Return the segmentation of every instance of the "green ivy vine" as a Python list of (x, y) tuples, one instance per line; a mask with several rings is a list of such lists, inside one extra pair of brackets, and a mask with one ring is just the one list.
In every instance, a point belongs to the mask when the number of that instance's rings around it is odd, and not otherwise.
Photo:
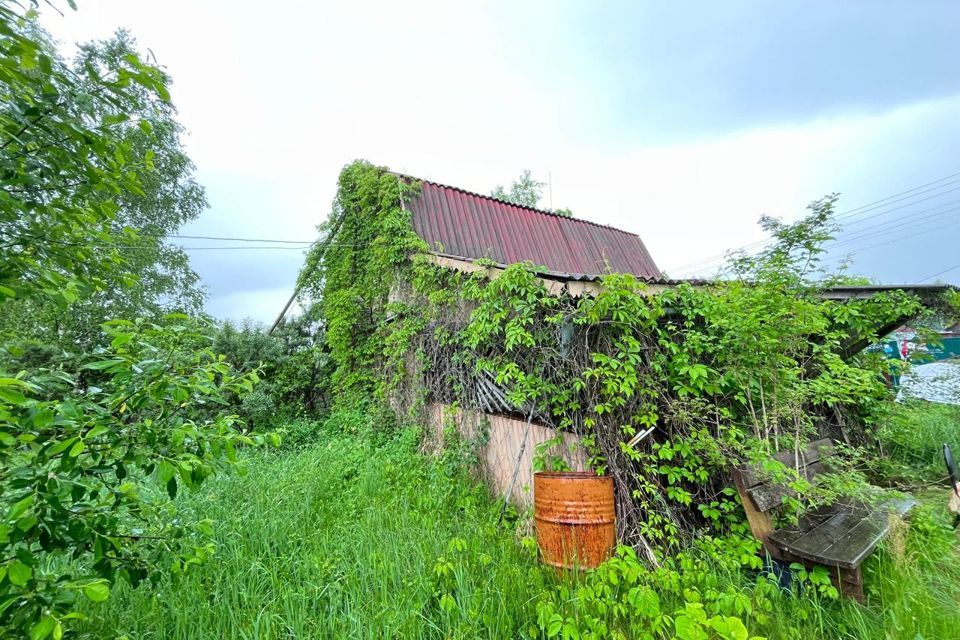
[(819, 260), (823, 245), (831, 236), (834, 195), (812, 204), (808, 215), (795, 225), (763, 220), (775, 243), (759, 255), (737, 257), (730, 265), (731, 278), (708, 286), (683, 285), (656, 292), (630, 274), (606, 274), (594, 296), (553, 295), (540, 268), (527, 262), (500, 269), (482, 259), (471, 274), (442, 268), (429, 258), (426, 244), (413, 232), (404, 201), (418, 186), (384, 169), (360, 161), (343, 169), (332, 217), (321, 228), (325, 236), (311, 254), (299, 282), (322, 308), (339, 393), (352, 402), (371, 396), (386, 405), (404, 386), (418, 390), (414, 410), (426, 399), (483, 411), (475, 383), (480, 376), (493, 380), (517, 415), (535, 414), (540, 423), (578, 435), (594, 470), (616, 477), (621, 539), (648, 549), (672, 547), (700, 531), (746, 532), (729, 479), (730, 466), (825, 433), (856, 446), (871, 446), (871, 426), (882, 418), (888, 395), (881, 376), (888, 364), (867, 352), (848, 358), (843, 349), (851, 338), (873, 340), (878, 326), (923, 312), (919, 300), (902, 292), (837, 303), (819, 295), (826, 286), (852, 281), (824, 270)]

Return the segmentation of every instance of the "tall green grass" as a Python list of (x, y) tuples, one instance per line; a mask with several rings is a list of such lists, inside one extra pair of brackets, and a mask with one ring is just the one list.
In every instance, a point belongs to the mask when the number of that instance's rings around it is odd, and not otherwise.
[[(88, 629), (99, 637), (127, 636), (132, 639), (403, 638), (500, 638), (541, 637), (537, 625), (537, 602), (558, 597), (558, 577), (538, 563), (532, 541), (517, 534), (514, 524), (497, 524), (498, 505), (469, 474), (461, 450), (434, 459), (417, 453), (418, 433), (409, 429), (379, 435), (339, 417), (329, 423), (319, 442), (296, 451), (250, 455), (246, 474), (215, 479), (200, 492), (178, 498), (190, 516), (214, 520), (217, 555), (176, 580), (168, 578), (156, 586), (116, 587), (108, 603), (90, 606), (95, 620)], [(864, 565), (868, 605), (826, 600), (808, 592), (797, 596), (787, 591), (767, 594), (774, 605), (745, 619), (752, 633), (775, 639), (884, 638), (910, 640), (960, 638), (960, 558), (956, 535), (948, 529), (943, 508), (936, 499), (906, 530), (891, 537)], [(706, 563), (701, 582), (721, 590), (730, 585), (751, 597), (757, 588), (757, 575)], [(673, 615), (686, 604), (664, 596), (663, 615)], [(920, 444), (930, 439), (929, 434), (914, 438)], [(912, 428), (941, 429), (937, 425)]]
[(332, 434), (322, 442), (295, 454), (262, 455), (250, 458), (248, 474), (221, 479), (183, 502), (198, 517), (212, 518), (216, 523), (217, 557), (175, 582), (166, 582), (158, 588), (118, 589), (110, 603), (95, 613), (103, 620), (98, 633), (148, 639), (383, 638), (516, 638), (530, 622), (531, 600), (541, 592), (550, 576), (536, 563), (535, 554), (518, 543), (510, 528), (496, 526), (496, 506), (455, 464), (416, 455), (414, 433), (377, 443), (368, 437)]
[(877, 438), (883, 448), (883, 456), (877, 461), (880, 471), (892, 478), (907, 484), (928, 484), (946, 479), (946, 470), (942, 450), (943, 444), (949, 444), (953, 451), (955, 459), (960, 459), (960, 406), (933, 403), (917, 400), (897, 405), (877, 431)]

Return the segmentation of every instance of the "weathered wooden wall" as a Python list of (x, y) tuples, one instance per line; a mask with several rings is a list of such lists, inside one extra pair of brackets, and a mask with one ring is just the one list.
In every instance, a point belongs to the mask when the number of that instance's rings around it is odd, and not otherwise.
[[(472, 441), (485, 441), (480, 452), (482, 474), (495, 495), (504, 496), (507, 492), (522, 447), (523, 453), (519, 461), (519, 471), (512, 495), (512, 502), (519, 507), (532, 506), (533, 462), (536, 445), (555, 437), (557, 431), (532, 422), (525, 448), (523, 446), (527, 425), (525, 421), (497, 415), (489, 415), (453, 408), (446, 404), (430, 403), (426, 411), (428, 429), (437, 448), (443, 446), (443, 433), (447, 424), (455, 425), (461, 436)], [(563, 457), (572, 470), (581, 471), (586, 469), (586, 457), (574, 434), (564, 433), (565, 446), (556, 448), (555, 452)]]

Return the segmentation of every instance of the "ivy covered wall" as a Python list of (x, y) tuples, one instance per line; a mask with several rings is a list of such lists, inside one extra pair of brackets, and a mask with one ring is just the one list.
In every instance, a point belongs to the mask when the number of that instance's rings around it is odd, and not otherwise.
[[(486, 269), (467, 274), (443, 268), (426, 258), (428, 247), (413, 231), (402, 198), (418, 187), (381, 168), (360, 161), (343, 169), (332, 218), (321, 227), (325, 237), (310, 256), (300, 279), (302, 290), (320, 306), (336, 371), (334, 382), (342, 402), (385, 402), (401, 386), (419, 395), (403, 406), (415, 409), (427, 398), (481, 411), (485, 405), (480, 387), (491, 381), (518, 415), (534, 414), (541, 424), (579, 435), (594, 469), (616, 477), (620, 538), (654, 554), (702, 530), (743, 531), (743, 519), (729, 482), (730, 465), (826, 434), (851, 446), (851, 460), (870, 456), (872, 426), (884, 417), (890, 398), (881, 376), (888, 364), (872, 354), (841, 358), (842, 345), (852, 335), (876, 339), (875, 330), (893, 320), (923, 312), (919, 300), (900, 292), (841, 302), (823, 300), (818, 294), (827, 286), (852, 280), (821, 269), (821, 246), (831, 237), (834, 196), (812, 203), (806, 216), (794, 225), (764, 220), (774, 244), (756, 256), (742, 256), (730, 262), (730, 279), (705, 288), (684, 285), (654, 293), (629, 273), (603, 276), (597, 295), (577, 298), (550, 293), (533, 264), (514, 264), (491, 279)], [(810, 499), (829, 499), (830, 487), (811, 488), (798, 481), (797, 490)], [(851, 468), (836, 484), (866, 487), (862, 473)], [(652, 428), (649, 436), (630, 444), (637, 435)], [(390, 299), (390, 290), (406, 293)], [(408, 411), (401, 419), (418, 419)]]

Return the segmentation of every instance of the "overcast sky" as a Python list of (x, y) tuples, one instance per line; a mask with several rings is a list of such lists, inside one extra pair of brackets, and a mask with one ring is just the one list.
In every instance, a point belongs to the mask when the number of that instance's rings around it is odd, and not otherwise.
[[(189, 132), (186, 142), (212, 206), (185, 234), (309, 240), (328, 213), (340, 167), (360, 157), (410, 174), (485, 193), (528, 168), (552, 185), (552, 206), (572, 208), (577, 216), (640, 233), (659, 266), (673, 276), (709, 272), (715, 263), (691, 264), (764, 238), (756, 223), (763, 213), (795, 220), (810, 201), (838, 190), (841, 213), (910, 190), (876, 207), (846, 215), (849, 227), (831, 254), (836, 259), (852, 253), (855, 271), (885, 283), (960, 280), (960, 2), (938, 2), (520, 2), (301, 2), (78, 0), (79, 10), (62, 17), (46, 10), (45, 23), (66, 46), (127, 28), (173, 77), (172, 97)], [(289, 295), (302, 259), (300, 250), (191, 251), (195, 267), (209, 288), (208, 311), (221, 317), (272, 320)], [(186, 246), (213, 246), (212, 241), (182, 241)]]

